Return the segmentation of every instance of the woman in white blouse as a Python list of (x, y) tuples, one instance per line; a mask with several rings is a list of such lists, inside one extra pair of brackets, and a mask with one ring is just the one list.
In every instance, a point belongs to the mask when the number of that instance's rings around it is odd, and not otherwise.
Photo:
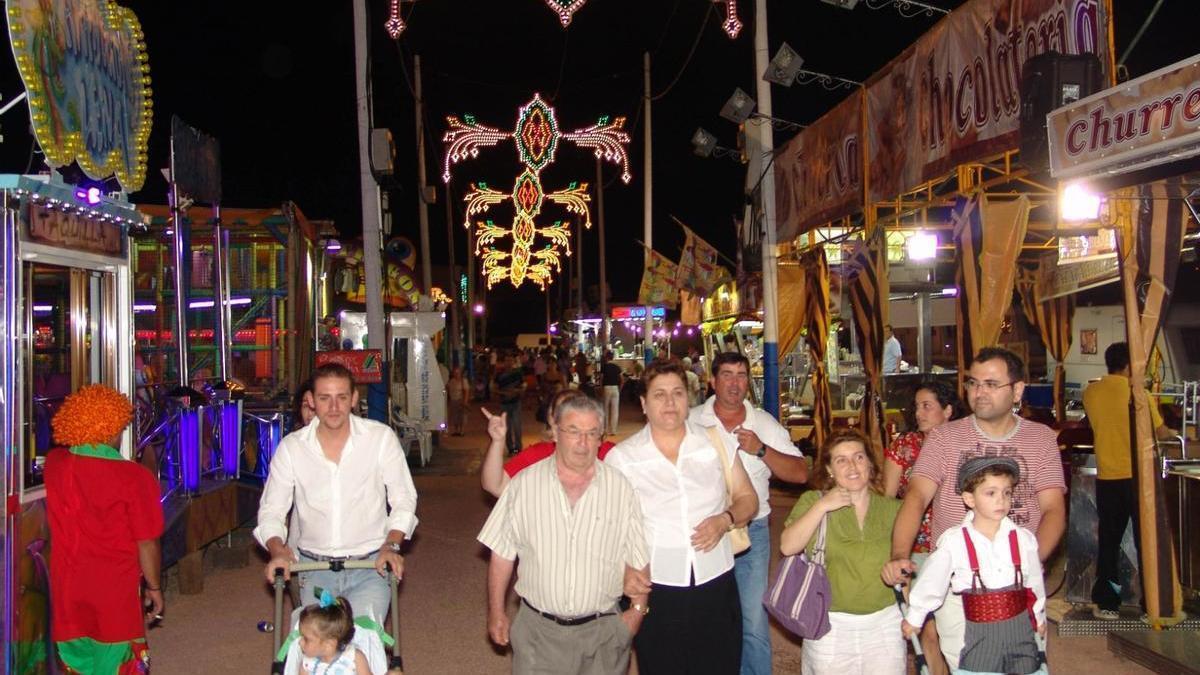
[(725, 448), (726, 461), (731, 463), (732, 496), (727, 488), (720, 454), (704, 430), (687, 422), (689, 409), (686, 373), (678, 362), (655, 361), (643, 374), (645, 393), (640, 399), (649, 424), (611, 450), (605, 461), (622, 472), (630, 480), (641, 502), (650, 554), (651, 608), (635, 639), (638, 668), (643, 675), (662, 673), (735, 673), (739, 671), (742, 636), (739, 598), (733, 571), (734, 562), (727, 533), (733, 526), (744, 526), (758, 511), (758, 500), (734, 448)]

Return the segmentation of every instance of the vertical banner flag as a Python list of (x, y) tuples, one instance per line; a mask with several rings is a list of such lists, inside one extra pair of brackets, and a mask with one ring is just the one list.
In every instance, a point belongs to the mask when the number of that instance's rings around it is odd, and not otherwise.
[(686, 239), (677, 268), (676, 277), (676, 285), (678, 289), (690, 291), (701, 296), (708, 296), (722, 283), (730, 278), (728, 271), (718, 263), (719, 254), (713, 246), (698, 236), (689, 228), (676, 220), (685, 231)]
[(677, 305), (678, 291), (675, 285), (677, 274), (677, 265), (669, 259), (655, 251), (649, 250), (650, 261), (644, 271), (638, 297), (638, 304), (650, 306), (661, 305), (673, 310)]

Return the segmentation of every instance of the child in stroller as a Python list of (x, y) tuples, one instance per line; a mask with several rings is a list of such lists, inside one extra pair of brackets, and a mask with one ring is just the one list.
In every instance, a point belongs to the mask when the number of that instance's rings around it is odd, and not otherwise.
[[(345, 598), (332, 596), (328, 591), (317, 590), (320, 602), (298, 610), (292, 632), (281, 642), (276, 632), (272, 673), (278, 675), (403, 675), (398, 643), (399, 627), (398, 613), (393, 610), (391, 623), (394, 636), (369, 617), (354, 617), (351, 605)], [(370, 561), (339, 561), (318, 563), (300, 563), (292, 566), (293, 572), (326, 569), (337, 571), (344, 569), (366, 568), (374, 564)], [(277, 570), (275, 581), (275, 626), (282, 626), (284, 581), (281, 570)], [(389, 573), (389, 585), (392, 597), (391, 607), (398, 608), (397, 578)]]

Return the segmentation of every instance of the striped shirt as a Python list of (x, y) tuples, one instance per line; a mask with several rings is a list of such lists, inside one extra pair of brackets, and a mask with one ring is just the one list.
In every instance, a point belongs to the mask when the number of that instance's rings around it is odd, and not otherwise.
[(1054, 489), (1067, 492), (1055, 432), (1045, 425), (1016, 417), (1014, 428), (1003, 438), (990, 438), (979, 429), (974, 414), (964, 418), (943, 424), (929, 431), (913, 471), (913, 476), (921, 476), (933, 481), (937, 486), (932, 508), (931, 532), (933, 541), (937, 543), (943, 532), (960, 524), (965, 516), (966, 508), (957, 487), (958, 470), (963, 462), (979, 456), (999, 456), (1013, 458), (1020, 467), (1020, 481), (1014, 488), (1012, 506), (1009, 516), (1014, 524), (1036, 533), (1042, 516), (1037, 494), (1043, 490)]
[(617, 471), (601, 462), (595, 462), (595, 475), (573, 508), (557, 475), (557, 460), (553, 456), (519, 473), (502, 494), (477, 539), (504, 560), (521, 560), (515, 592), (535, 608), (567, 619), (611, 610), (623, 593), (623, 578), (626, 565), (640, 570), (648, 564), (640, 504), (629, 481)]

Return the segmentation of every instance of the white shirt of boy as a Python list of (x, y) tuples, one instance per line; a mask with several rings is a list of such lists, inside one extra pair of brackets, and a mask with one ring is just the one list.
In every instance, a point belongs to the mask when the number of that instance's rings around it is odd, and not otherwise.
[(1008, 517), (1002, 519), (994, 539), (990, 540), (973, 526), (974, 511), (968, 511), (962, 522), (962, 526), (949, 529), (938, 539), (937, 547), (920, 569), (909, 595), (909, 606), (904, 618), (911, 626), (922, 626), (928, 613), (940, 607), (945, 600), (948, 588), (957, 595), (971, 588), (973, 576), (962, 528), (965, 527), (971, 538), (979, 563), (981, 580), (988, 589), (997, 590), (1014, 584), (1015, 574), (1009, 542), (1009, 532), (1016, 530), (1024, 585), (1033, 590), (1036, 600), (1033, 610), (1039, 628), (1045, 625), (1045, 591), (1042, 567), (1038, 557), (1038, 545), (1035, 535), (1027, 529), (1016, 526)]

